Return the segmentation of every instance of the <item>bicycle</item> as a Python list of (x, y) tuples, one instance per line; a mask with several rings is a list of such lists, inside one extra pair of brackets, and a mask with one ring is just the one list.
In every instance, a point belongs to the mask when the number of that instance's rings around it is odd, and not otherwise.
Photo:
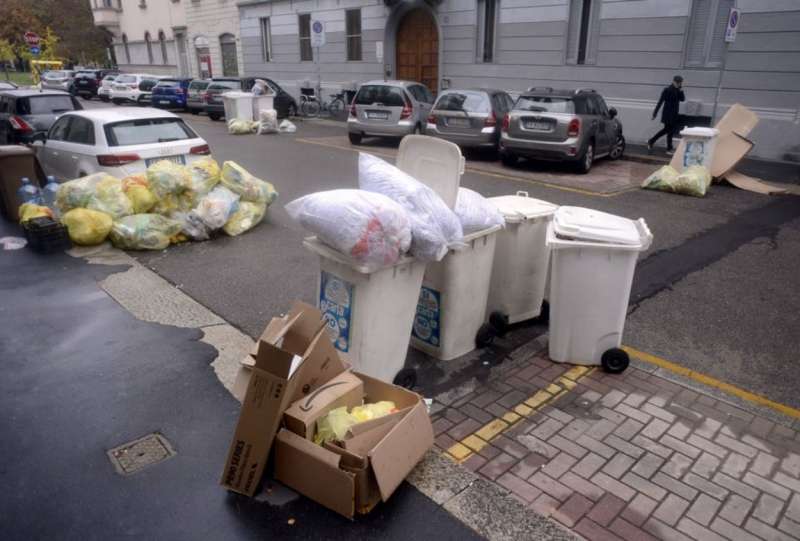
[(315, 93), (302, 93), (300, 97), (300, 111), (303, 116), (315, 118), (319, 116), (322, 112), (327, 112), (331, 117), (339, 119), (343, 118), (346, 107), (344, 96), (344, 92), (330, 95), (331, 102), (320, 101)]

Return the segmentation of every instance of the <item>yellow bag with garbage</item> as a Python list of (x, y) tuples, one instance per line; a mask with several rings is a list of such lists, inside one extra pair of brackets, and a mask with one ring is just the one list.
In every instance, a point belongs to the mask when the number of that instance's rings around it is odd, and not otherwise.
[(235, 193), (241, 196), (241, 200), (257, 203), (265, 203), (269, 205), (277, 198), (278, 194), (274, 187), (271, 183), (259, 179), (252, 175), (237, 163), (232, 161), (224, 161), (221, 174), (221, 183), (226, 187)]
[(230, 236), (237, 236), (251, 229), (261, 222), (266, 214), (267, 203), (254, 203), (241, 200), (238, 204), (238, 208), (230, 217), (223, 227), (223, 231)]
[(206, 156), (190, 164), (189, 169), (190, 177), (189, 190), (201, 195), (209, 193), (220, 181), (221, 171), (217, 162), (211, 156)]
[(254, 121), (250, 121), (241, 119), (233, 119), (228, 122), (228, 130), (230, 134), (237, 135), (256, 133), (259, 123)]
[(92, 198), (95, 194), (95, 187), (101, 182), (109, 179), (116, 180), (116, 178), (106, 173), (101, 172), (65, 182), (60, 185), (56, 194), (56, 205), (61, 213), (65, 213), (70, 210), (77, 208), (86, 208)]
[(148, 213), (155, 205), (158, 200), (149, 188), (149, 183), (145, 174), (135, 174), (122, 179), (122, 189), (131, 202), (134, 214)]
[(191, 176), (187, 167), (183, 165), (167, 160), (160, 160), (147, 168), (147, 179), (150, 185), (151, 191), (155, 194), (157, 198), (161, 199), (168, 195), (177, 195), (183, 192), (189, 188), (191, 181)]
[(691, 166), (681, 173), (669, 165), (665, 165), (657, 170), (645, 179), (642, 185), (643, 188), (663, 191), (699, 197), (704, 197), (711, 182), (711, 177), (708, 169), (703, 166), (697, 165)]
[(376, 403), (356, 406), (349, 413), (346, 406), (334, 409), (317, 421), (317, 431), (314, 437), (314, 442), (320, 445), (333, 441), (342, 441), (350, 427), (360, 423), (383, 417), (397, 411), (395, 403), (391, 401), (381, 401)]
[(32, 203), (24, 203), (19, 207), (18, 214), (20, 219), (20, 223), (23, 223), (35, 218), (44, 217), (54, 218), (53, 213), (50, 208)]
[(75, 208), (64, 213), (61, 218), (61, 222), (67, 227), (68, 233), (70, 238), (74, 244), (86, 246), (90, 246), (99, 244), (105, 241), (111, 230), (113, 223), (111, 216), (103, 212), (89, 209), (79, 208)]
[(133, 206), (130, 200), (123, 190), (121, 181), (113, 177), (109, 176), (99, 181), (94, 187), (94, 191), (87, 204), (86, 208), (103, 212), (110, 215), (114, 219), (129, 215), (133, 213)]
[(158, 250), (165, 249), (170, 243), (170, 239), (181, 231), (182, 223), (157, 214), (136, 214), (122, 218), (114, 223), (110, 233), (110, 238), (113, 245), (118, 248), (132, 250)]

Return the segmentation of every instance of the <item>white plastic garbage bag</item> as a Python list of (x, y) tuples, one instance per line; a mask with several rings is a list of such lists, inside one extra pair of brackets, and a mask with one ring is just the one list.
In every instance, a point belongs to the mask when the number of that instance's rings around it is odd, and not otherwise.
[(174, 220), (181, 223), (181, 232), (193, 241), (202, 241), (210, 239), (210, 230), (202, 221), (194, 210), (187, 213), (179, 211), (172, 212), (169, 217)]
[(277, 128), (280, 133), (295, 133), (297, 128), (296, 128), (295, 124), (288, 120), (289, 119), (284, 119)]
[(198, 218), (208, 229), (213, 230), (222, 228), (238, 207), (240, 196), (223, 186), (217, 186), (201, 199), (196, 208), (190, 213)]
[(460, 187), (458, 191), (455, 212), (461, 223), (465, 235), (475, 232), (481, 231), (498, 225), (505, 226), (505, 220), (503, 216), (495, 206), (480, 194), (468, 188)]
[(372, 270), (393, 264), (409, 249), (411, 242), (411, 230), (407, 213), (402, 206), (381, 194), (361, 190), (340, 189), (310, 194), (295, 200), (285, 206), (289, 215), (309, 231), (316, 234), (320, 240)]
[(258, 133), (259, 135), (277, 133), (278, 129), (277, 113), (275, 109), (267, 109), (259, 111), (259, 124)]
[(432, 189), (390, 164), (374, 156), (364, 153), (359, 154), (359, 186), (365, 190), (382, 194), (399, 203), (408, 212), (412, 235), (411, 254), (423, 261), (439, 261), (445, 256), (449, 248), (458, 248), (462, 246), (463, 229), (457, 216)]

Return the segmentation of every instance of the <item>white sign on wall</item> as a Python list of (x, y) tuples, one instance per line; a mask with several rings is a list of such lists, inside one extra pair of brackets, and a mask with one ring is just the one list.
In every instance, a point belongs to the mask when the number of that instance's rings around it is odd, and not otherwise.
[(376, 41), (376, 58), (378, 62), (382, 62), (384, 57), (384, 54), (383, 41)]
[(740, 10), (737, 8), (731, 8), (726, 29), (724, 41), (727, 42), (734, 42), (736, 37), (737, 30), (740, 22)]
[(325, 27), (323, 22), (318, 20), (311, 21), (311, 46), (315, 48), (325, 46), (326, 42)]

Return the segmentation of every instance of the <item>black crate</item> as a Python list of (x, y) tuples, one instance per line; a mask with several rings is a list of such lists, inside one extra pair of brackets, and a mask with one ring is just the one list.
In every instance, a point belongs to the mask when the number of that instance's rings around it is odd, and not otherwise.
[(66, 226), (50, 218), (44, 217), (39, 218), (34, 218), (22, 224), (29, 247), (33, 250), (40, 253), (49, 253), (66, 250), (72, 247)]

